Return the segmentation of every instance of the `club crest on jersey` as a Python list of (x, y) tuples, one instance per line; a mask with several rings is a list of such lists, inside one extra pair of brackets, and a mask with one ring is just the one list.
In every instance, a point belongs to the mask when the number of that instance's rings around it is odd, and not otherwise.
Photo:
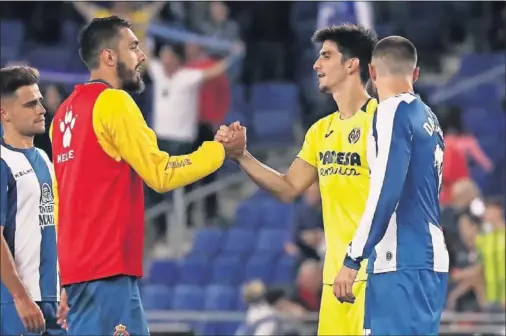
[(361, 132), (360, 128), (356, 127), (357, 128), (353, 128), (351, 132), (350, 132), (348, 136), (348, 140), (350, 144), (353, 144), (357, 143), (360, 138), (361, 134)]
[(42, 184), (41, 197), (41, 203), (53, 203), (54, 201), (54, 200), (50, 186), (46, 183), (44, 183)]
[(115, 331), (113, 335), (114, 336), (129, 336), (129, 334), (125, 326), (121, 324), (120, 324), (115, 327)]

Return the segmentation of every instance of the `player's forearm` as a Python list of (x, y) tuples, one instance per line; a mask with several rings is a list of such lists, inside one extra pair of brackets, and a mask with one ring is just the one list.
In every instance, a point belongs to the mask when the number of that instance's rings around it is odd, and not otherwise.
[(265, 165), (252, 156), (249, 152), (247, 152), (237, 160), (243, 170), (251, 179), (254, 182), (260, 187), (279, 199), (284, 202), (291, 202), (298, 196), (296, 190), (286, 178), (285, 175)]
[(0, 248), (0, 277), (2, 282), (5, 286), (14, 299), (20, 298), (28, 296), (25, 288), (17, 272), (14, 261), (11, 254), (8, 246), (3, 236), (1, 237)]
[(176, 156), (170, 156), (163, 164), (156, 167), (156, 172), (150, 174), (144, 178), (145, 182), (154, 190), (161, 193), (169, 191), (195, 182), (211, 174), (220, 168), (224, 162), (225, 156), (223, 145), (214, 141), (203, 142), (201, 147), (191, 154)]

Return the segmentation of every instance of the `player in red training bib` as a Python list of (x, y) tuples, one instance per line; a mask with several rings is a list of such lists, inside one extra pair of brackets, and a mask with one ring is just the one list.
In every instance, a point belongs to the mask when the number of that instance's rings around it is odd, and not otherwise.
[(92, 20), (82, 31), (79, 40), (81, 57), (91, 71), (90, 82), (77, 86), (56, 112), (51, 130), (55, 171), (58, 192), (55, 197), (58, 234), (58, 251), (61, 279), (67, 295), (70, 309), (67, 318), (70, 335), (111, 335), (119, 331), (123, 335), (149, 335), (147, 323), (139, 295), (138, 280), (142, 275), (144, 224), (144, 206), (143, 181), (156, 192), (165, 192), (194, 182), (214, 172), (222, 165), (225, 155), (223, 146), (217, 142), (206, 142), (196, 151), (188, 155), (172, 156), (159, 150), (154, 132), (148, 128), (138, 107), (127, 92), (141, 91), (144, 85), (139, 70), (146, 58), (128, 22), (116, 16)]

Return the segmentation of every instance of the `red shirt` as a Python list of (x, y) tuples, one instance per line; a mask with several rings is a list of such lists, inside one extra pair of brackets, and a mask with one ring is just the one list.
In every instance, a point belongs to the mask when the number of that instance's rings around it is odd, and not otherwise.
[[(143, 182), (136, 172), (124, 160), (115, 160), (105, 152), (98, 140), (94, 127), (93, 118), (96, 102), (100, 94), (110, 86), (96, 82), (76, 86), (74, 91), (60, 107), (54, 117), (52, 131), (53, 156), (58, 194), (57, 223), (58, 227), (58, 251), (61, 281), (63, 285), (95, 280), (118, 275), (142, 276), (143, 243), (144, 237), (144, 209)], [(114, 102), (110, 102), (109, 106), (113, 106)]]
[(445, 149), (443, 165), (442, 188), (440, 198), (441, 205), (447, 205), (451, 200), (451, 190), (453, 185), (460, 179), (468, 178), (469, 174), (466, 157), (454, 143), (445, 139)]
[[(225, 117), (228, 112), (230, 105), (230, 88), (227, 76), (223, 74), (202, 84), (200, 94), (199, 113), (201, 121), (209, 123), (213, 125), (218, 125), (222, 124)], [(195, 69), (206, 69), (211, 67), (218, 62), (217, 61), (209, 58), (202, 60), (187, 63), (187, 67)]]

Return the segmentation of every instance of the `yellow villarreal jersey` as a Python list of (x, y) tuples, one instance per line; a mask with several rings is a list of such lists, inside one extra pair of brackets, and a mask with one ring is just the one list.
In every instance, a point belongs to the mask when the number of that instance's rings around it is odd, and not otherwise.
[[(367, 138), (378, 103), (375, 99), (370, 99), (361, 110), (352, 117), (342, 120), (338, 112), (321, 119), (311, 126), (307, 133), (303, 146), (298, 157), (315, 167), (318, 171), (324, 221), (324, 228), (327, 248), (325, 260), (323, 279), (325, 284), (332, 284), (343, 263), (347, 249), (354, 236), (362, 215), (365, 209), (369, 188), (369, 167), (367, 157)], [(357, 280), (364, 280), (366, 265), (362, 266)]]

